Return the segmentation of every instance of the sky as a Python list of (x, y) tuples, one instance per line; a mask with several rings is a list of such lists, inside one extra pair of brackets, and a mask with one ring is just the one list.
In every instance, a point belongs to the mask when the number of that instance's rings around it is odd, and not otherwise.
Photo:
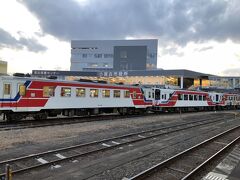
[(240, 0), (56, 0), (0, 0), (0, 59), (8, 62), (8, 72), (12, 73), (16, 72), (31, 73), (33, 69), (54, 70), (70, 70), (71, 44), (71, 40), (97, 40), (132, 39), (158, 39), (158, 68), (167, 69), (186, 69), (206, 73), (225, 76), (240, 76)]

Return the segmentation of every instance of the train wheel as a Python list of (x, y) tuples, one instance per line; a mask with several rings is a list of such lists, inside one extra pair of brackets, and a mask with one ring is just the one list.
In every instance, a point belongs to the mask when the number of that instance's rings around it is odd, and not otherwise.
[(36, 120), (42, 120), (47, 118), (47, 116), (48, 118), (47, 113), (39, 113), (34, 115), (33, 114), (33, 118)]
[(16, 121), (21, 120), (25, 117), (21, 114), (15, 113), (13, 113), (9, 114), (11, 113), (7, 114), (6, 115), (6, 119), (8, 122), (12, 121)]

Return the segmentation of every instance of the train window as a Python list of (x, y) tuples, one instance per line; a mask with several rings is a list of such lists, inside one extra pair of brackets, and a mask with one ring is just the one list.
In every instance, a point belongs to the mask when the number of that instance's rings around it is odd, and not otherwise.
[(191, 100), (193, 100), (193, 95), (189, 95), (189, 100), (193, 101)]
[(183, 95), (182, 94), (178, 94), (178, 100), (183, 100)]
[(125, 92), (124, 90), (124, 97), (126, 98), (130, 98), (130, 93), (127, 89)]
[(185, 94), (184, 96), (184, 100), (188, 100), (188, 95)]
[(148, 93), (148, 98), (151, 98), (151, 92)]
[(202, 95), (199, 95), (199, 101), (202, 101)]
[(43, 89), (43, 97), (53, 97), (55, 94), (54, 89), (55, 91), (54, 87), (50, 86), (44, 86)]
[(133, 99), (135, 99), (137, 95), (136, 91), (133, 91), (133, 95), (132, 93)]
[(71, 88), (67, 88), (63, 87), (61, 89), (61, 96), (64, 97), (71, 97)]
[(183, 100), (183, 94), (178, 94), (178, 100)]
[(110, 90), (102, 90), (102, 97), (106, 97), (109, 98), (110, 96)]
[(99, 91), (98, 89), (90, 89), (90, 97), (98, 97)]
[(114, 90), (114, 97), (116, 98), (120, 98), (120, 90)]
[(199, 95), (194, 95), (194, 101), (197, 101), (199, 99), (198, 96)]
[(10, 95), (11, 89), (11, 85), (9, 84), (4, 84), (4, 95)]
[(206, 101), (206, 96), (204, 94), (203, 99), (203, 101)]
[(85, 94), (86, 92), (84, 88), (76, 88), (76, 96), (79, 97), (85, 97)]
[(25, 96), (26, 94), (26, 86), (24, 85), (19, 85), (19, 95), (21, 96)]

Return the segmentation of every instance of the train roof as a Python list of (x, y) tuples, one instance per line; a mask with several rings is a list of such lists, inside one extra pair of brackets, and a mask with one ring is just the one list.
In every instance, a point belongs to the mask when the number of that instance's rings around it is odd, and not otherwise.
[(119, 87), (132, 87), (130, 88), (136, 87), (140, 87), (140, 85), (134, 85), (118, 84), (112, 84), (108, 83), (105, 81), (94, 81), (86, 79), (72, 80), (63, 80), (55, 79), (49, 78), (51, 79), (46, 78), (32, 77), (15, 76), (11, 76), (3, 75), (5, 76), (0, 76), (0, 79), (3, 80), (20, 80), (24, 81), (31, 80), (41, 81), (48, 82), (57, 82), (62, 83), (85, 84), (101, 84), (101, 86), (110, 86), (108, 85)]

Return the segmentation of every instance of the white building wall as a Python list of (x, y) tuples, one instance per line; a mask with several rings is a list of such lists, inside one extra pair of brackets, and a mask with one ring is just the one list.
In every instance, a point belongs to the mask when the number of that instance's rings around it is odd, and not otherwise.
[(148, 68), (151, 69), (156, 69), (157, 67), (157, 51), (158, 43), (157, 39), (152, 39), (148, 40), (149, 39), (145, 40), (72, 40), (71, 43), (71, 66), (70, 70), (73, 71), (80, 71), (84, 68), (95, 69), (93, 68), (111, 69), (113, 68), (114, 46), (147, 46), (147, 55), (148, 53), (147, 60), (147, 64), (151, 64), (152, 65)]

